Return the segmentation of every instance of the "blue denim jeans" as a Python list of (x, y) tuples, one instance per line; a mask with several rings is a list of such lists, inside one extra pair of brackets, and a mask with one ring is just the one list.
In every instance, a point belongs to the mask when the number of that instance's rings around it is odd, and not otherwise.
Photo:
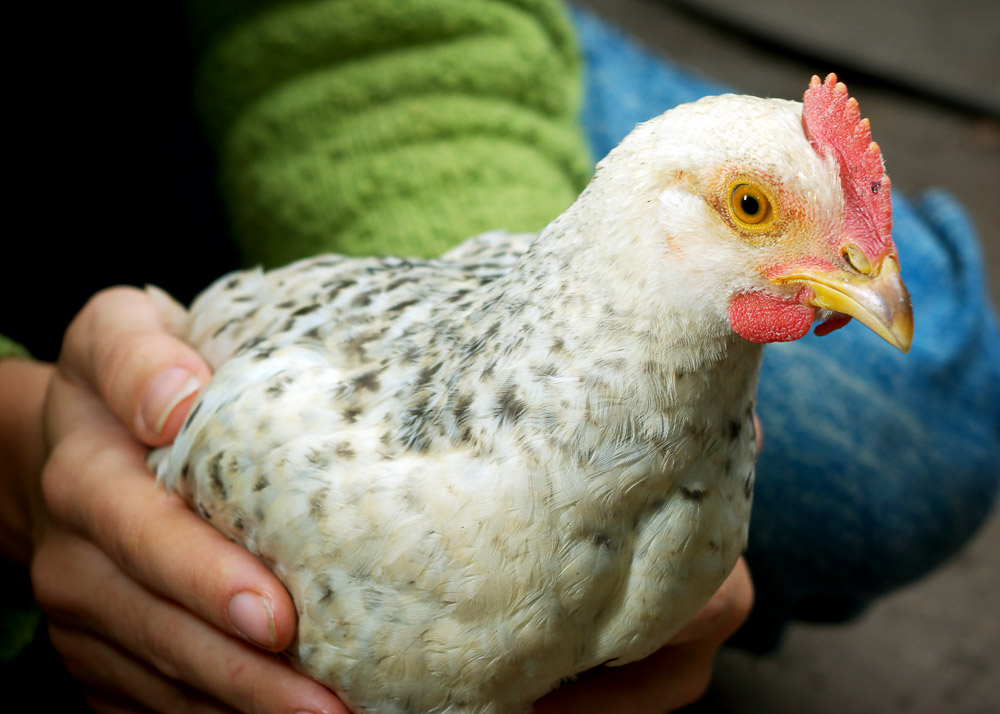
[[(924, 575), (961, 547), (988, 515), (996, 496), (1000, 475), (1000, 332), (985, 286), (976, 232), (959, 204), (947, 194), (937, 190), (912, 201), (894, 194), (894, 236), (914, 308), (915, 336), (911, 353), (903, 355), (855, 323), (829, 336), (766, 346), (757, 407), (766, 438), (757, 469), (757, 482), (747, 558), (757, 591), (754, 613), (734, 642), (760, 652), (774, 647), (789, 620), (840, 621), (859, 613), (876, 597)], [(594, 156), (605, 155), (633, 126), (678, 104), (729, 89), (684, 72), (647, 52), (588, 12), (574, 13), (586, 61), (586, 89), (583, 121)]]

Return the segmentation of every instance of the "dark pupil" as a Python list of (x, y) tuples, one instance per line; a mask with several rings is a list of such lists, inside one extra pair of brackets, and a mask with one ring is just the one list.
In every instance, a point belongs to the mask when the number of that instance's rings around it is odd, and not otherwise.
[(752, 196), (745, 194), (740, 198), (741, 208), (747, 216), (754, 216), (758, 214), (760, 210), (760, 204), (758, 200)]

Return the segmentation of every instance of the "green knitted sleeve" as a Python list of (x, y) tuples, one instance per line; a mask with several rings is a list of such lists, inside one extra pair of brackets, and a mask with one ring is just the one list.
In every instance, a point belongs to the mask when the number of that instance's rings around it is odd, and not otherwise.
[(26, 359), (30, 359), (30, 353), (20, 344), (0, 334), (0, 359), (7, 357), (17, 357)]
[(196, 43), (201, 49), (195, 84), (198, 107), (218, 155), (225, 202), (246, 263), (273, 266), (318, 252), (435, 256), (467, 237), (487, 230), (536, 231), (568, 206), (587, 182), (593, 168), (575, 118), (580, 100), (580, 61), (568, 15), (559, 0), (206, 0), (192, 5)]
[[(0, 560), (0, 584), (3, 588), (0, 592), (0, 667), (11, 661), (32, 641), (41, 620), (41, 613), (33, 602), (26, 572), (21, 568)], [(0, 359), (9, 358), (31, 359), (30, 352), (18, 343), (0, 334)]]

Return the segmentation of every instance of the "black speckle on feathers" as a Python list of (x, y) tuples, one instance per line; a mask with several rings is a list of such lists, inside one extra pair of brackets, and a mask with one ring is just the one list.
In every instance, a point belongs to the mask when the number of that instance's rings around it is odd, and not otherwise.
[(368, 306), (371, 302), (371, 293), (361, 293), (354, 298), (351, 302), (351, 307), (359, 308)]
[(259, 336), (246, 339), (236, 350), (235, 354), (240, 354), (250, 350), (265, 341), (266, 338)]
[(304, 333), (303, 332), (302, 339), (308, 340), (321, 341), (322, 337), (320, 333), (320, 326), (316, 326)]
[(291, 317), (296, 317), (306, 315), (315, 311), (322, 306), (318, 303), (314, 303), (300, 308), (291, 313)]
[(405, 364), (412, 364), (420, 360), (421, 352), (420, 348), (414, 345), (407, 347), (400, 357), (401, 361)]
[(199, 412), (204, 402), (199, 401), (192, 410), (187, 417), (183, 425), (182, 430), (186, 430), (188, 428)]
[(421, 300), (417, 298), (407, 300), (396, 304), (388, 308), (387, 312), (391, 314), (400, 312), (404, 310), (409, 307), (419, 304)]
[(313, 466), (319, 469), (324, 469), (330, 464), (331, 460), (329, 453), (321, 449), (315, 447), (310, 449), (306, 456), (307, 461)]
[(442, 362), (437, 362), (436, 364), (422, 368), (418, 376), (414, 386), (416, 391), (428, 385), (433, 377), (440, 369), (442, 365)]
[(283, 372), (279, 372), (275, 377), (270, 380), (266, 389), (267, 396), (272, 399), (277, 399), (282, 395), (289, 384), (293, 381), (291, 377)]
[(355, 285), (357, 281), (351, 280), (334, 280), (323, 284), (321, 287), (329, 289), (325, 296), (326, 302), (333, 302), (341, 291)]
[(517, 387), (514, 385), (508, 385), (498, 396), (497, 408), (496, 412), (502, 423), (516, 424), (523, 416), (527, 410), (527, 404), (517, 396)]
[(334, 589), (330, 585), (329, 583), (324, 584), (322, 589), (322, 593), (319, 599), (319, 602), (324, 603), (328, 602), (331, 600), (335, 593)]
[(406, 414), (406, 420), (403, 440), (408, 448), (421, 453), (426, 452), (431, 447), (432, 437), (429, 431), (429, 420), (430, 416), (429, 395), (421, 393), (411, 404)]
[(313, 492), (309, 497), (309, 517), (318, 520), (324, 517), (326, 508), (325, 501), (327, 492), (325, 488), (320, 488)]
[(619, 551), (621, 548), (621, 542), (617, 539), (610, 536), (607, 533), (599, 531), (592, 534), (590, 538), (591, 541), (595, 546), (615, 552)]
[(352, 379), (352, 385), (355, 391), (359, 391), (366, 390), (374, 392), (378, 390), (380, 386), (379, 375), (377, 371), (368, 371)]
[(208, 468), (211, 486), (214, 492), (219, 499), (224, 501), (228, 499), (228, 491), (222, 476), (222, 462), (225, 456), (225, 451), (219, 451), (210, 459)]
[(251, 359), (256, 362), (264, 361), (271, 356), (271, 354), (277, 349), (274, 347), (267, 347), (255, 351)]
[(225, 330), (235, 323), (239, 322), (239, 318), (230, 318), (213, 332), (212, 338), (215, 338), (222, 334)]
[(420, 282), (419, 277), (409, 276), (404, 276), (394, 280), (385, 287), (385, 292), (390, 292), (407, 283)]
[(681, 486), (679, 490), (682, 497), (690, 501), (696, 502), (701, 502), (704, 498), (707, 492), (705, 489), (695, 487), (692, 488)]
[(461, 428), (468, 419), (471, 405), (473, 400), (473, 396), (466, 394), (458, 396), (455, 402), (453, 413), (456, 425)]

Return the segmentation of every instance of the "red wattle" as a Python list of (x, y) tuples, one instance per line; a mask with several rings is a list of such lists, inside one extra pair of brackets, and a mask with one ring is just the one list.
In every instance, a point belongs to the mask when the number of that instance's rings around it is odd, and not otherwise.
[(845, 315), (838, 315), (818, 325), (813, 333), (818, 336), (824, 336), (847, 325), (851, 321), (852, 317)]
[(736, 295), (730, 302), (728, 308), (729, 321), (734, 331), (745, 339), (757, 343), (783, 342), (796, 340), (807, 334), (814, 318), (814, 310), (793, 298), (780, 298), (761, 292), (748, 292)]

